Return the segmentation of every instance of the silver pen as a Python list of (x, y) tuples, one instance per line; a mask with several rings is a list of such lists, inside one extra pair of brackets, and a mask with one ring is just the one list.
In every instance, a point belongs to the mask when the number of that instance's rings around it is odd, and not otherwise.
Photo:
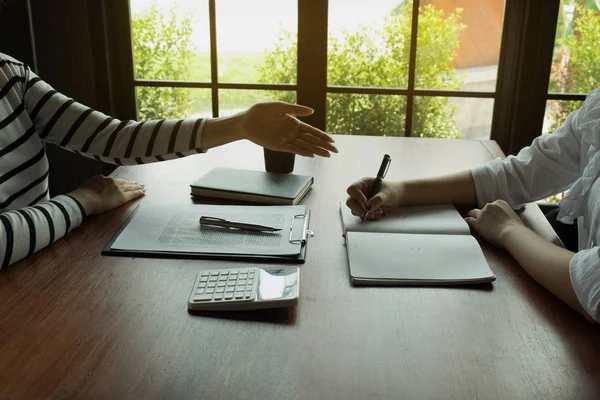
[(240, 222), (229, 221), (222, 218), (206, 216), (201, 216), (199, 222), (202, 227), (219, 227), (229, 229), (234, 229), (243, 231), (256, 232), (273, 232), (280, 231), (283, 229), (256, 224)]

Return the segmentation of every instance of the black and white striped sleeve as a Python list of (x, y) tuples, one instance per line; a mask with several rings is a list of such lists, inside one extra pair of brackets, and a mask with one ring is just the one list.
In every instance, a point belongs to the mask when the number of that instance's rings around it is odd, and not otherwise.
[(80, 203), (70, 196), (60, 195), (50, 200), (41, 202), (33, 206), (0, 213), (0, 270), (20, 260), (49, 245), (80, 225), (85, 217), (85, 212)]
[(95, 159), (118, 165), (129, 165), (168, 160), (202, 152), (200, 144), (202, 130), (204, 123), (204, 119), (159, 120), (139, 122), (133, 121), (123, 121), (109, 117), (102, 113), (91, 109), (59, 93), (29, 70), (26, 66), (25, 77), (24, 101), (25, 107), (42, 139)]

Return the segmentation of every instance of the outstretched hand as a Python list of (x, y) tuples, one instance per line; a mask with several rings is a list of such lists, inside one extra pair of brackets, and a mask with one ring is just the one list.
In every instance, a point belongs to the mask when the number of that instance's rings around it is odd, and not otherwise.
[(324, 132), (295, 118), (295, 116), (310, 116), (314, 111), (310, 108), (304, 106), (275, 101), (259, 103), (242, 113), (239, 127), (242, 136), (263, 147), (271, 150), (292, 153), (308, 157), (320, 156), (325, 157), (330, 157), (330, 152), (338, 153), (338, 149), (333, 145), (334, 139)]

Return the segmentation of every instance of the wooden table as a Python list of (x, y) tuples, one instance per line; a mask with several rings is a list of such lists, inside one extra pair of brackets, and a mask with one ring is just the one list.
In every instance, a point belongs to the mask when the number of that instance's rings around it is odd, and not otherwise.
[[(458, 288), (354, 288), (350, 283), (338, 206), (348, 184), (362, 176), (375, 174), (384, 151), (394, 158), (387, 178), (402, 179), (456, 171), (478, 165), (503, 154), (494, 142), (362, 137), (336, 137), (341, 153), (330, 159), (297, 159), (296, 172), (315, 175), (316, 184), (304, 201), (313, 211), (311, 226), (317, 235), (309, 242), (307, 261), (301, 268), (301, 294), (298, 308), (247, 313), (190, 315), (185, 304), (198, 270), (238, 264), (219, 261), (141, 259), (100, 256), (100, 250), (135, 207), (134, 203), (93, 219), (62, 240), (0, 274), (0, 399), (76, 398), (275, 399), (597, 399), (600, 393), (600, 329), (569, 309), (529, 278), (507, 253), (482, 243), (488, 261), (497, 278), (491, 289)], [(215, 165), (262, 170), (262, 150), (245, 141), (183, 159), (159, 164), (121, 168), (114, 175), (146, 183), (148, 190), (145, 202), (190, 204), (188, 183)], [(548, 234), (552, 235), (538, 209), (532, 211)]]

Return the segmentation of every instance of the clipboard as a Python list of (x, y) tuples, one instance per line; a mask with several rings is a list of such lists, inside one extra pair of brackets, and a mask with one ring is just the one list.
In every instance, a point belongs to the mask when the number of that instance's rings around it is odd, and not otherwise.
[(133, 219), (140, 209), (139, 205), (124, 222), (102, 250), (101, 254), (105, 256), (133, 257), (150, 258), (183, 259), (201, 259), (256, 262), (277, 263), (298, 263), (303, 264), (306, 258), (308, 239), (314, 235), (314, 232), (309, 229), (311, 212), (308, 208), (305, 214), (296, 214), (292, 219), (287, 236), (287, 240), (291, 243), (296, 243), (300, 244), (300, 252), (295, 256), (283, 255), (247, 254), (235, 254), (208, 252), (203, 252), (148, 250), (116, 249), (111, 248), (117, 239)]

